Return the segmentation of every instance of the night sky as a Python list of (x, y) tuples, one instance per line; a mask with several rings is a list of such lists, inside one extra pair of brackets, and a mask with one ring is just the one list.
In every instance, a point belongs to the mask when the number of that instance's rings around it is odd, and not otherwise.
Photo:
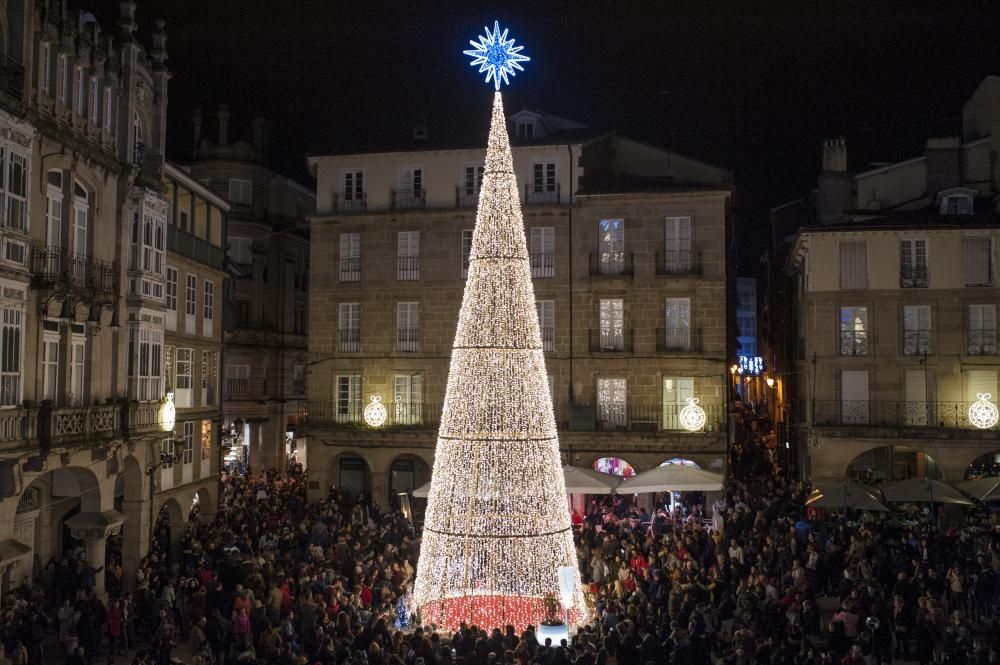
[[(277, 170), (308, 182), (303, 156), (392, 135), (407, 138), (414, 123), (426, 124), (433, 135), (487, 131), (491, 92), (460, 53), (487, 23), (498, 17), (533, 59), (504, 94), (508, 113), (527, 107), (608, 128), (727, 167), (735, 173), (740, 268), (756, 269), (770, 208), (802, 194), (814, 184), (824, 137), (846, 136), (852, 167), (921, 155), (926, 136), (957, 134), (962, 104), (985, 75), (1000, 74), (1000, 3), (946, 0), (919, 2), (801, 0), (746, 2), (605, 1), (409, 2), (366, 0), (139, 0), (140, 37), (146, 45), (154, 17), (166, 19), (171, 71), (167, 157), (183, 162), (191, 153), (193, 109), (201, 107), (207, 133), (214, 136), (216, 106), (227, 103), (232, 115), (230, 136), (247, 134), (253, 110), (260, 110), (270, 122), (271, 159)], [(105, 26), (118, 18), (118, 0), (83, 0)]]

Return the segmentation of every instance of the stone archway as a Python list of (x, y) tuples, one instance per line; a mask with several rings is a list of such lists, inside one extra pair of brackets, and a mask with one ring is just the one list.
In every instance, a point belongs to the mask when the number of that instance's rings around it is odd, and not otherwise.
[(372, 487), (372, 479), (371, 468), (368, 460), (358, 454), (345, 452), (333, 457), (331, 472), (332, 483), (341, 494), (353, 502), (361, 494), (370, 495)]
[(151, 546), (160, 552), (170, 556), (178, 545), (185, 525), (184, 514), (178, 501), (172, 497), (165, 500), (160, 506), (154, 521), (153, 542)]
[(1000, 448), (998, 450), (981, 455), (972, 461), (966, 471), (964, 479), (969, 480), (980, 478), (993, 478), (1000, 477)]
[(606, 456), (595, 459), (590, 466), (593, 470), (623, 477), (628, 478), (636, 474), (637, 470), (627, 461), (621, 457), (613, 456)]
[(848, 479), (866, 483), (875, 483), (925, 477), (933, 479), (943, 479), (943, 474), (937, 462), (932, 456), (921, 450), (904, 446), (878, 446), (866, 450), (857, 455), (847, 466), (845, 474)]
[(388, 482), (389, 498), (391, 502), (400, 493), (412, 493), (413, 490), (430, 481), (431, 477), (431, 466), (419, 455), (405, 453), (395, 457), (390, 464), (388, 472)]

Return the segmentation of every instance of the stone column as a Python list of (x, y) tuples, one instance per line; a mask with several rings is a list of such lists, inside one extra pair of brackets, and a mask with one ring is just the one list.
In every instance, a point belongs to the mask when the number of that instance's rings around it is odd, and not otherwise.
[(134, 589), (135, 581), (140, 562), (145, 553), (149, 550), (148, 535), (149, 537), (148, 505), (147, 501), (137, 500), (132, 501), (124, 500), (123, 507), (126, 520), (122, 528), (123, 587), (127, 590)]
[(92, 537), (88, 534), (84, 539), (86, 556), (88, 565), (93, 569), (98, 571), (95, 576), (96, 582), (94, 590), (98, 597), (105, 601), (107, 600), (105, 585), (105, 570), (103, 570), (106, 563), (106, 555), (107, 537), (105, 533), (99, 537)]

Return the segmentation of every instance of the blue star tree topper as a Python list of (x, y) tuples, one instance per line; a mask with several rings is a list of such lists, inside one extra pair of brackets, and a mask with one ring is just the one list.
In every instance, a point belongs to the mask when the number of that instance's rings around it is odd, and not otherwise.
[(524, 71), (519, 63), (529, 61), (529, 57), (520, 53), (524, 47), (515, 45), (515, 39), (508, 39), (508, 29), (500, 30), (499, 21), (495, 21), (492, 32), (488, 27), (484, 27), (485, 35), (479, 35), (479, 41), (469, 40), (474, 49), (462, 51), (473, 59), (470, 66), (479, 66), (479, 73), (486, 73), (486, 83), (493, 81), (498, 92), (502, 83), (509, 86), (508, 78), (517, 75), (515, 70)]

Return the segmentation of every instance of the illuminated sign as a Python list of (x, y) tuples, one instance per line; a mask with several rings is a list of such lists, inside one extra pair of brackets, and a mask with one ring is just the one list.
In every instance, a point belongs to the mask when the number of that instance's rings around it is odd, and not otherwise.
[(765, 370), (765, 365), (762, 357), (756, 356), (752, 357), (740, 355), (738, 358), (738, 365), (743, 374), (754, 375), (761, 375)]

